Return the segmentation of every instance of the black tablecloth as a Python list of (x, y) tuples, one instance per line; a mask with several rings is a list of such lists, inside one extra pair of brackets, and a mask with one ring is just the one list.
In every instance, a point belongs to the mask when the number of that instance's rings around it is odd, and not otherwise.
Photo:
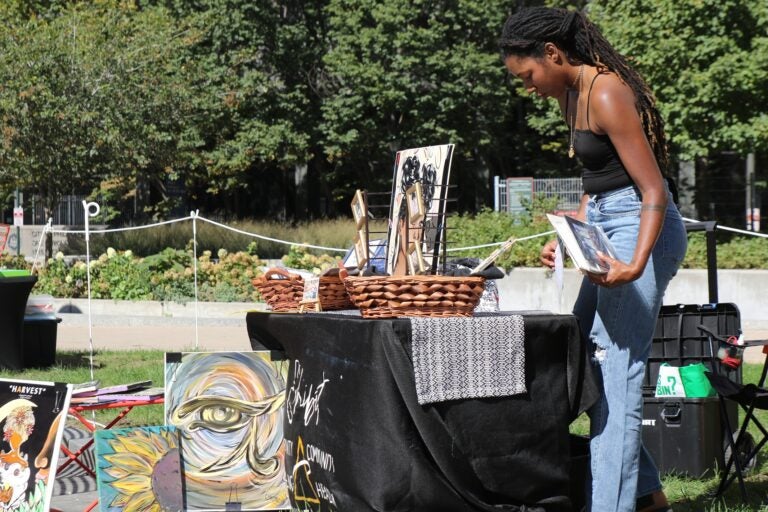
[(19, 370), (24, 368), (23, 345), (24, 315), (29, 294), (37, 280), (37, 276), (22, 277), (0, 277), (0, 366), (14, 370)]
[(526, 394), (507, 397), (460, 400), (421, 406), (417, 404), (410, 348), (410, 319), (369, 320), (334, 314), (290, 314), (248, 313), (247, 326), (253, 349), (267, 348), (281, 352), (290, 362), (285, 416), (286, 462), (292, 504), (307, 510), (440, 512), (483, 510), (569, 510), (569, 423), (595, 400), (597, 392), (575, 316), (525, 313)]

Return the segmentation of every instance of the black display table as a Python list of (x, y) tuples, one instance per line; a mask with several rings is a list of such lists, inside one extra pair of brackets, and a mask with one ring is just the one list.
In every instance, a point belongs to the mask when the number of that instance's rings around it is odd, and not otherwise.
[(569, 495), (569, 423), (597, 399), (597, 389), (575, 316), (525, 312), (526, 394), (506, 397), (458, 400), (421, 406), (417, 402), (411, 353), (411, 323), (409, 319), (365, 320), (352, 315), (255, 313), (247, 314), (247, 327), (253, 350), (277, 350), (289, 363), (285, 421), (286, 461), (292, 504), (301, 510), (417, 512), (517, 511), (572, 510)]
[(24, 369), (23, 333), (24, 329), (24, 317), (27, 301), (31, 291), (37, 280), (36, 276), (24, 276), (20, 277), (0, 277), (0, 366), (13, 370)]

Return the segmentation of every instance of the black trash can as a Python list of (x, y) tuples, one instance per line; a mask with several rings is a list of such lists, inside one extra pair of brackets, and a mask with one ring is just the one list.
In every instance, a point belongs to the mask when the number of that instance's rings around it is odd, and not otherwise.
[(62, 319), (54, 316), (42, 315), (24, 316), (23, 355), (23, 363), (25, 368), (36, 367), (49, 367), (55, 363), (56, 353), (57, 326)]

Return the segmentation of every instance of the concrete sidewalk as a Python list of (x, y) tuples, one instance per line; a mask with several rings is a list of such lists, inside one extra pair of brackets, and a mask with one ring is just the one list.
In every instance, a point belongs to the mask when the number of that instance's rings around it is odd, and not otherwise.
[(245, 313), (242, 318), (225, 322), (211, 323), (199, 318), (197, 328), (193, 319), (182, 322), (159, 322), (155, 319), (143, 319), (139, 317), (123, 318), (121, 323), (104, 323), (104, 318), (95, 318), (90, 334), (87, 322), (73, 321), (70, 315), (59, 315), (62, 319), (57, 332), (57, 350), (89, 350), (91, 338), (95, 349), (119, 350), (142, 349), (157, 349), (169, 351), (179, 351), (201, 349), (214, 351), (229, 350), (242, 351), (251, 349), (246, 328)]
[(57, 316), (62, 319), (57, 332), (57, 349), (68, 350), (88, 350), (92, 338), (94, 349), (160, 349), (170, 351), (193, 350), (250, 350), (245, 321), (245, 317), (248, 311), (264, 310), (264, 304), (242, 303), (200, 303), (196, 309), (194, 305), (166, 304), (144, 301), (91, 301), (91, 328), (89, 333), (88, 304), (83, 299), (56, 300), (54, 307)]

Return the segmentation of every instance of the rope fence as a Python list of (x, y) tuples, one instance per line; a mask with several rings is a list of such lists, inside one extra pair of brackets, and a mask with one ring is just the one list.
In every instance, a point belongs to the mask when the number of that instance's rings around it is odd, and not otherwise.
[[(254, 238), (280, 244), (334, 252), (347, 253), (348, 249), (323, 246), (274, 238), (243, 230), (200, 216), (198, 210), (193, 211), (186, 217), (137, 226), (118, 228), (90, 230), (89, 218), (98, 215), (99, 207), (98, 203), (82, 201), (85, 215), (85, 230), (68, 230), (56, 229), (52, 227), (52, 219), (45, 225), (37, 245), (32, 266), (33, 270), (37, 267), (42, 247), (47, 233), (56, 234), (83, 234), (86, 242), (87, 287), (88, 301), (88, 325), (91, 371), (91, 378), (93, 378), (93, 355), (94, 351), (92, 327), (90, 276), (91, 272), (90, 263), (90, 236), (95, 235), (148, 229), (192, 220), (194, 291), (195, 345), (195, 351), (199, 346), (198, 276), (197, 259), (197, 221), (205, 222), (223, 229)], [(457, 252), (501, 246), (506, 241), (469, 246), (446, 249), (446, 252)], [(725, 226), (716, 225), (716, 229), (743, 235), (768, 238), (768, 234), (759, 233)], [(519, 238), (515, 241), (523, 241), (552, 235), (556, 232), (552, 230)], [(682, 218), (686, 223), (697, 223), (701, 221), (688, 218)]]

